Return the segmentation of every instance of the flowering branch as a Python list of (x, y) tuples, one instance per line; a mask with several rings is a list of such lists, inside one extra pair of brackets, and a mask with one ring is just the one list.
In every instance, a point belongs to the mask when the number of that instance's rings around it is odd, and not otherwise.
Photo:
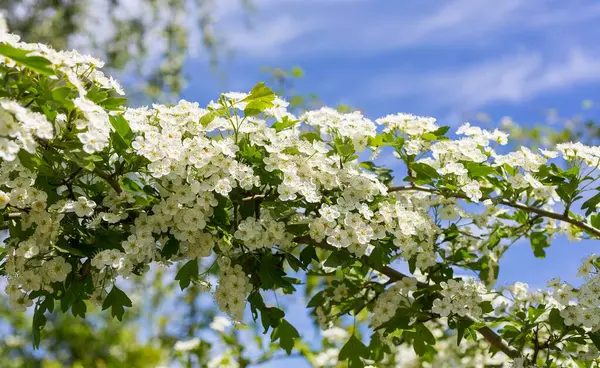
[[(218, 286), (212, 291), (219, 310), (242, 322), (247, 304), (274, 340), (290, 354), (300, 336), (279, 307), (267, 307), (262, 295), (267, 290), (293, 293), (302, 280), (293, 278), (319, 260), (315, 247), (332, 251), (325, 264), (337, 270), (308, 305), (322, 323), (368, 308), (370, 327), (387, 327), (366, 346), (353, 335), (336, 358), (359, 368), (376, 355), (379, 363), (394, 366), (395, 351), (381, 355), (382, 339), (390, 339), (398, 328), (419, 356), (431, 356), (448, 334), (433, 335), (431, 318), (451, 316), (459, 343), (479, 347), (476, 341), (461, 341), (461, 337), (481, 335), (497, 350), (514, 359), (515, 366), (545, 360), (562, 365), (584, 365), (600, 356), (591, 346), (600, 347), (600, 257), (589, 256), (578, 271), (586, 280), (578, 287), (555, 280), (545, 290), (532, 294), (519, 282), (511, 287), (510, 309), (499, 317), (492, 317), (491, 292), (484, 286), (497, 278), (501, 258), (513, 239), (529, 238), (535, 255), (542, 258), (554, 234), (565, 229), (575, 238), (587, 235), (600, 238), (600, 187), (588, 199), (589, 185), (599, 180), (600, 148), (574, 143), (556, 145), (557, 151), (533, 152), (525, 147), (505, 155), (495, 152), (494, 144), (507, 144), (507, 135), (497, 130), (492, 132), (465, 124), (457, 130), (458, 139), (447, 137), (448, 127), (437, 126), (435, 119), (400, 113), (372, 121), (358, 112), (344, 113), (326, 107), (295, 117), (287, 108), (288, 104), (261, 82), (248, 93), (226, 93), (205, 108), (190, 102), (136, 109), (125, 107), (119, 84), (99, 71), (99, 61), (73, 52), (65, 53), (19, 42), (18, 37), (6, 36), (0, 32), (0, 74), (11, 75), (11, 87), (0, 86), (0, 115), (3, 125), (0, 137), (0, 215), (10, 218), (10, 236), (0, 260), (6, 292), (15, 306), (26, 308), (36, 304), (32, 320), (35, 345), (55, 300), (60, 300), (61, 310), (84, 316), (86, 301), (94, 302), (120, 319), (133, 302), (117, 286), (117, 278), (146, 273), (152, 263), (182, 262), (174, 278), (183, 289), (194, 283), (203, 283), (202, 258), (217, 257)], [(405, 163), (411, 182), (438, 184), (386, 187), (394, 180), (393, 170), (362, 159), (367, 148), (391, 147)], [(73, 161), (111, 186), (80, 179), (77, 199), (70, 187), (80, 170), (64, 177), (56, 170), (71, 153)], [(420, 283), (389, 266), (393, 259), (401, 259), (427, 276), (428, 283)], [(520, 353), (537, 347), (540, 341), (530, 341), (535, 330), (554, 345), (527, 358)], [(372, 268), (389, 277), (391, 285), (378, 283), (365, 291), (364, 282)], [(457, 198), (490, 204), (483, 213), (475, 213), (446, 198)], [(529, 195), (522, 203), (488, 195), (491, 190)], [(552, 200), (563, 200), (564, 214), (538, 208)], [(110, 161), (99, 168), (88, 166), (114, 154), (123, 158), (127, 166)], [(498, 332), (476, 323), (490, 319), (507, 324)], [(586, 221), (568, 210), (581, 199)], [(497, 216), (494, 205), (512, 207), (514, 214)], [(545, 227), (541, 217), (573, 226)], [(430, 193), (424, 201), (421, 195), (387, 195), (399, 191)], [(477, 274), (479, 279), (455, 277), (455, 271)], [(504, 289), (493, 293), (494, 301), (506, 302)], [(58, 191), (53, 183), (66, 184), (70, 192)], [(460, 362), (470, 347), (460, 346)], [(285, 261), (297, 273), (288, 275)], [(296, 243), (310, 244), (300, 252)], [(575, 353), (585, 346), (588, 355)], [(508, 217), (520, 225), (505, 224)], [(552, 157), (563, 162), (547, 163)]]
[[(583, 222), (570, 217), (567, 213), (558, 213), (519, 203), (514, 203), (503, 199), (495, 202), (499, 204), (537, 214), (544, 217), (550, 218), (569, 223), (594, 235), (600, 239), (600, 229), (597, 229)], [(406, 186), (399, 186), (391, 187), (387, 190), (390, 192), (411, 191), (420, 191), (440, 195), (449, 198), (454, 198), (469, 199), (467, 196), (456, 192), (448, 194), (434, 188), (430, 188), (417, 185), (408, 185)], [(493, 197), (491, 200), (494, 201)]]
[[(477, 329), (477, 330), (488, 342), (511, 358), (516, 358), (520, 356), (520, 353), (516, 350), (508, 345), (506, 343), (499, 335), (487, 326), (484, 326)], [(394, 281), (400, 281), (405, 278), (411, 277), (388, 266), (380, 266), (382, 267), (372, 266), (373, 269), (385, 275)], [(338, 249), (324, 242), (317, 242), (308, 237), (304, 236), (293, 239), (297, 242), (303, 244), (309, 244), (322, 249), (330, 251), (335, 251)], [(421, 282), (416, 283), (421, 289), (429, 286), (428, 284)], [(467, 320), (475, 322), (468, 317), (466, 317)]]

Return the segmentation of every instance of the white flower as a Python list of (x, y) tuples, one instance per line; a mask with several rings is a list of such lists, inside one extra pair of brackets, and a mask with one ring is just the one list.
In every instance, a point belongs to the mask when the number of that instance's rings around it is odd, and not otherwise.
[(349, 334), (348, 333), (345, 329), (338, 327), (333, 327), (326, 330), (323, 330), (322, 333), (323, 337), (332, 342), (343, 342), (347, 340)]
[(335, 206), (330, 206), (326, 204), (324, 204), (319, 211), (319, 212), (323, 218), (327, 221), (332, 222), (336, 220), (340, 215), (340, 213), (336, 208)]
[(16, 158), (16, 154), (17, 154), (20, 148), (18, 144), (11, 140), (4, 138), (0, 138), (0, 158), (1, 158), (7, 161), (12, 161)]
[(483, 195), (480, 189), (479, 183), (477, 181), (473, 180), (461, 188), (462, 190), (466, 195), (466, 196), (474, 202), (478, 202), (481, 198)]
[(174, 344), (173, 348), (174, 350), (184, 352), (193, 350), (200, 346), (201, 341), (198, 337), (183, 341), (178, 341)]
[(77, 200), (73, 205), (73, 209), (78, 217), (87, 217), (91, 216), (94, 212), (94, 208), (96, 207), (96, 203), (94, 201), (90, 200), (83, 196), (79, 196)]
[(103, 149), (107, 142), (103, 138), (103, 137), (96, 133), (92, 132), (81, 133), (77, 134), (78, 137), (83, 145), (83, 148), (86, 153), (93, 153), (99, 151)]
[(232, 189), (232, 187), (231, 183), (229, 179), (220, 179), (215, 186), (215, 192), (216, 192), (224, 196), (227, 196)]
[(216, 316), (210, 324), (209, 327), (214, 330), (216, 331), (223, 332), (225, 331), (227, 327), (231, 326), (231, 321), (227, 318), (220, 316)]
[(515, 358), (511, 364), (511, 368), (525, 368), (526, 366), (526, 362), (527, 362), (525, 357), (517, 357), (519, 358)]
[(0, 190), (0, 209), (4, 209), (9, 202), (10, 202), (10, 198), (5, 192)]
[(540, 152), (547, 158), (555, 158), (558, 156), (558, 152), (549, 150), (545, 150), (540, 148)]

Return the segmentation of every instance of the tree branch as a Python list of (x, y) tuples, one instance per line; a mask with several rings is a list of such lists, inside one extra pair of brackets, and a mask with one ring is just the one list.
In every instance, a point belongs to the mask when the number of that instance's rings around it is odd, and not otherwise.
[(122, 190), (119, 184), (113, 177), (101, 170), (96, 167), (95, 166), (93, 172), (103, 179), (105, 181), (119, 194), (123, 191)]
[[(526, 211), (537, 214), (541, 216), (554, 219), (571, 224), (583, 230), (600, 238), (600, 230), (593, 227), (582, 221), (580, 221), (568, 216), (568, 214), (563, 214), (545, 210), (540, 208), (534, 207), (519, 203), (514, 203), (503, 199), (496, 202), (497, 203), (506, 206)], [(448, 195), (445, 194), (436, 189), (414, 185), (408, 186), (400, 186), (392, 187), (388, 189), (389, 192), (410, 191), (421, 191), (439, 195), (446, 197), (451, 197), (465, 199), (469, 199), (464, 195), (459, 193)], [(489, 199), (494, 200), (494, 198), (490, 198)]]
[[(477, 329), (478, 332), (493, 346), (504, 353), (511, 358), (515, 358), (520, 357), (520, 353), (516, 350), (508, 345), (504, 341), (499, 335), (487, 326), (484, 326)], [(391, 280), (398, 281), (406, 277), (411, 277), (388, 266), (375, 267), (370, 266), (375, 270), (389, 277)], [(313, 241), (313, 239), (307, 236), (303, 236), (293, 239), (298, 243), (309, 244), (319, 248), (331, 251), (337, 250), (338, 249), (326, 243)], [(417, 286), (421, 288), (429, 287), (428, 283), (418, 282)], [(474, 321), (468, 317), (465, 317), (469, 320)]]

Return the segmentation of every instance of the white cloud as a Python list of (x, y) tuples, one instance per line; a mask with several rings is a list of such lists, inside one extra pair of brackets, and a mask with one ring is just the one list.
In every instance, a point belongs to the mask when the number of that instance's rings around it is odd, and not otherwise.
[[(242, 11), (241, 0), (224, 0), (217, 4), (215, 32), (224, 37), (236, 60), (273, 65), (295, 63), (322, 62), (324, 70), (332, 70), (336, 65), (356, 67), (360, 72), (341, 75), (334, 72), (320, 79), (314, 86), (320, 93), (336, 93), (341, 99), (364, 102), (384, 98), (427, 104), (450, 115), (469, 111), (493, 102), (527, 100), (549, 91), (557, 91), (576, 85), (600, 80), (600, 48), (593, 36), (600, 18), (600, 5), (583, 0), (533, 2), (518, 0), (462, 0), (403, 2), (384, 0), (331, 0), (314, 1), (292, 0), (253, 0), (254, 12)], [(381, 57), (382, 63), (374, 62), (374, 66), (385, 67), (385, 71), (369, 69), (368, 63)], [(366, 85), (365, 90), (356, 89), (357, 85)]]
[(283, 55), (290, 50), (286, 46), (301, 36), (313, 29), (317, 29), (318, 25), (309, 21), (303, 20), (296, 20), (290, 15), (285, 14), (276, 17), (259, 26), (248, 26), (239, 24), (227, 29), (226, 40), (227, 47), (242, 56), (260, 58), (275, 58)]
[(369, 81), (365, 90), (369, 94), (388, 99), (405, 98), (416, 98), (433, 104), (440, 108), (473, 109), (492, 102), (503, 101), (515, 102), (527, 100), (545, 92), (555, 91), (575, 85), (600, 81), (600, 55), (574, 48), (565, 53), (564, 58), (548, 62), (541, 53), (528, 53), (506, 56), (502, 58), (459, 68), (417, 76), (407, 74), (399, 75), (397, 73), (383, 74)]
[[(416, 46), (450, 44), (466, 46), (471, 42), (493, 43), (493, 38), (506, 34), (516, 34), (528, 31), (557, 35), (565, 35), (558, 27), (562, 25), (570, 25), (578, 21), (591, 21), (600, 17), (600, 6), (579, 5), (577, 0), (571, 2), (549, 3), (514, 0), (493, 1), (477, 0), (424, 1), (412, 3), (405, 3), (386, 0), (334, 0), (324, 1), (276, 0), (254, 0), (255, 13), (244, 11), (241, 0), (225, 0), (217, 6), (218, 21), (216, 28), (227, 40), (230, 45), (249, 56), (262, 59), (275, 56), (303, 57), (335, 54), (341, 52), (347, 55), (359, 56)], [(246, 28), (244, 20), (251, 19), (252, 27)], [(253, 43), (261, 51), (256, 53)]]

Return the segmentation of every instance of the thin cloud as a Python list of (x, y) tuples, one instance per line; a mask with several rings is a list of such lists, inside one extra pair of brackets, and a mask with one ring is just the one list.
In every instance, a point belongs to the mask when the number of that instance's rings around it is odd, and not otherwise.
[[(550, 33), (559, 35), (563, 32), (557, 27), (585, 21), (589, 22), (600, 18), (600, 6), (580, 6), (579, 1), (549, 4), (526, 2), (521, 0), (487, 1), (478, 0), (426, 1), (415, 3), (406, 3), (377, 0), (332, 0), (328, 1), (270, 0), (258, 0), (253, 3), (256, 11), (249, 15), (242, 10), (241, 1), (228, 0), (216, 6), (219, 21), (216, 25), (217, 31), (224, 35), (231, 46), (249, 57), (261, 59), (276, 57), (286, 60), (292, 58), (317, 58), (325, 53), (329, 55), (342, 53), (356, 57), (406, 48), (440, 44), (468, 46), (470, 42), (489, 42), (491, 38), (506, 35), (514, 36), (524, 32)], [(247, 28), (243, 22), (251, 18), (251, 27)]]
[(421, 75), (417, 77), (413, 75), (383, 74), (371, 80), (365, 89), (371, 95), (377, 94), (378, 98), (394, 99), (413, 98), (434, 104), (439, 108), (451, 107), (468, 110), (483, 106), (493, 102), (505, 101), (509, 102), (526, 101), (546, 92), (556, 91), (576, 85), (596, 82), (600, 81), (600, 55), (574, 48), (565, 54), (563, 59), (547, 62), (541, 53), (518, 54), (455, 69)]

